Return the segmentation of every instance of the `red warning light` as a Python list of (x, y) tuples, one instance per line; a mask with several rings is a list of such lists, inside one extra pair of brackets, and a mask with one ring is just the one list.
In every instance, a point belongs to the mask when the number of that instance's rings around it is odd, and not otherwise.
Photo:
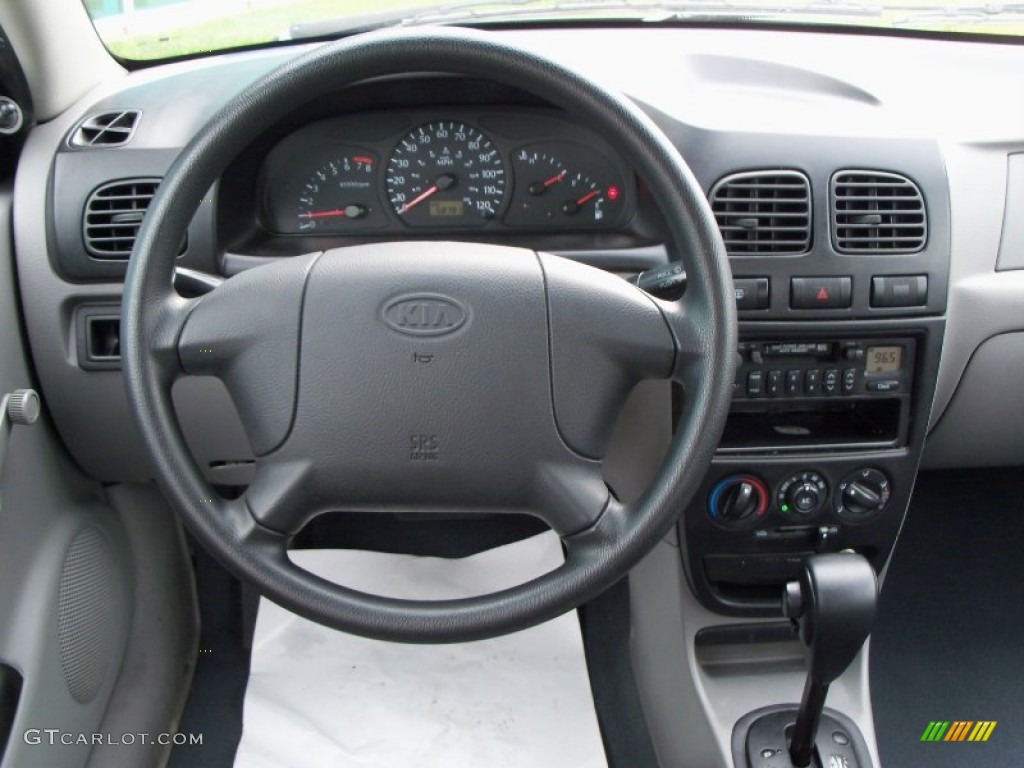
[(619, 188), (615, 185), (611, 185), (607, 190), (607, 196), (610, 201), (614, 201), (618, 199), (620, 192)]
[(823, 287), (819, 289), (816, 295), (816, 299), (819, 301), (826, 301), (829, 299), (829, 295), (826, 289)]

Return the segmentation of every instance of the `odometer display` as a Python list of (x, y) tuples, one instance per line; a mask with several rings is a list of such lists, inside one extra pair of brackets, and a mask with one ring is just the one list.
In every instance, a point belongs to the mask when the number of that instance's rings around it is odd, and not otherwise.
[(497, 216), (505, 201), (506, 185), (506, 172), (501, 155), (490, 139), (477, 129), (457, 121), (435, 121), (418, 126), (402, 138), (394, 149), (388, 162), (386, 174), (386, 187), (389, 200), (399, 218), (410, 226), (425, 227), (445, 227), (483, 225)]

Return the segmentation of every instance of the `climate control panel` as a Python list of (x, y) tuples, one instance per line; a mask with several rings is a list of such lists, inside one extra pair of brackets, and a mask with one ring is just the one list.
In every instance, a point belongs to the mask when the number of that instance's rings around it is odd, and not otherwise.
[(801, 562), (808, 554), (849, 549), (866, 556), (876, 568), (881, 568), (898, 531), (911, 486), (897, 481), (904, 476), (890, 471), (890, 464), (862, 462), (851, 457), (760, 457), (755, 465), (722, 457), (717, 473), (711, 472), (703, 491), (685, 513), (683, 546), (687, 549), (694, 591), (709, 608), (735, 615), (778, 615), (783, 584), (799, 576)]
[(809, 523), (866, 522), (884, 511), (892, 494), (892, 484), (885, 472), (873, 467), (863, 467), (843, 477), (832, 490), (824, 472), (809, 468), (785, 474), (773, 485), (755, 473), (735, 473), (722, 478), (712, 486), (707, 498), (707, 514), (716, 525), (729, 530), (750, 530), (759, 527), (758, 535), (762, 538), (793, 531), (794, 527)]

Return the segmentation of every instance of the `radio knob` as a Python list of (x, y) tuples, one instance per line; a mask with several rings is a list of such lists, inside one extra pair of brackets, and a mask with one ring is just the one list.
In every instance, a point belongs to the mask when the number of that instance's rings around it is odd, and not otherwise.
[(856, 520), (865, 520), (883, 511), (891, 496), (891, 484), (887, 476), (879, 470), (872, 468), (863, 468), (846, 477), (837, 487), (836, 512), (839, 516)]
[(754, 524), (766, 513), (768, 500), (768, 489), (758, 478), (748, 475), (733, 475), (722, 480), (714, 486), (709, 496), (708, 513), (714, 521), (726, 527), (741, 528)]

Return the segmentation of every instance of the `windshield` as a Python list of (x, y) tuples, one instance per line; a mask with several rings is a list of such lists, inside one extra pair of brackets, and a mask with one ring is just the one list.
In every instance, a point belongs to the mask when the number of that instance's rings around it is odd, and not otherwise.
[(438, 4), (435, 0), (186, 0), (83, 0), (100, 37), (113, 54), (126, 60), (151, 60), (205, 53), (284, 40), (323, 38), (382, 27), (440, 23), (470, 23), (477, 24), (596, 22), (684, 23), (688, 21), (850, 25), (866, 27), (993, 35), (1024, 35), (1024, 3), (968, 3), (945, 0), (906, 0), (890, 3), (863, 3), (832, 0), (670, 0), (663, 2), (616, 0), (504, 0), (500, 2), (471, 1)]

